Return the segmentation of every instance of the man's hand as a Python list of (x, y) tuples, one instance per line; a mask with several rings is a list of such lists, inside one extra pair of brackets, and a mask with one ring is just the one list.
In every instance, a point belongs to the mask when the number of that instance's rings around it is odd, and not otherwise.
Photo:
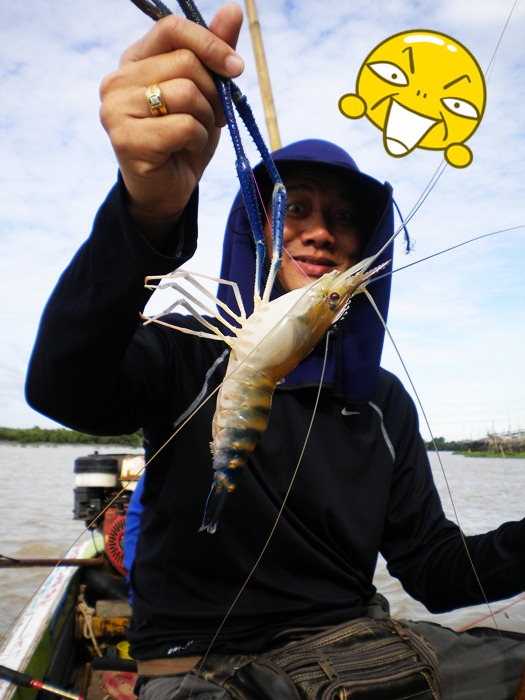
[[(160, 242), (178, 219), (213, 155), (219, 140), (220, 129), (225, 123), (222, 107), (210, 70), (226, 78), (235, 78), (243, 71), (243, 62), (234, 50), (242, 22), (242, 11), (238, 5), (229, 2), (219, 9), (208, 30), (188, 20), (172, 15), (158, 21), (148, 33), (123, 53), (118, 70), (105, 78), (101, 86), (101, 120), (111, 140), (128, 194), (129, 210), (134, 221), (145, 234)], [(168, 114), (164, 116), (152, 116), (146, 98), (146, 88), (154, 84), (159, 84)]]

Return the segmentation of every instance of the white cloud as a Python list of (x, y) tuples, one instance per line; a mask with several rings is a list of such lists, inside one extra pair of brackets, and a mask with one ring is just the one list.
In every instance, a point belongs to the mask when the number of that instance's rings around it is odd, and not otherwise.
[[(0, 425), (29, 425), (49, 423), (23, 405), (23, 378), (41, 310), (61, 271), (89, 233), (94, 214), (115, 178), (116, 167), (108, 140), (100, 125), (98, 87), (103, 76), (116, 68), (121, 50), (148, 30), (152, 22), (126, 0), (75, 0), (74, 4), (56, 0), (31, 0), (15, 5), (4, 3), (0, 9), (0, 74), (3, 96), (0, 106), (0, 285), (4, 331), (0, 343)], [(525, 427), (525, 376), (519, 354), (523, 344), (523, 314), (525, 238), (524, 228), (474, 243), (396, 274), (394, 278), (390, 324), (439, 436), (454, 437), (482, 435), (497, 422), (499, 429)], [(364, 119), (350, 122), (336, 109), (339, 96), (354, 90), (357, 72), (368, 51), (385, 38), (401, 30), (429, 28), (452, 35), (468, 47), (483, 67), (488, 66), (510, 9), (490, 0), (428, 3), (401, 0), (329, 5), (308, 0), (259, 0), (259, 11), (283, 142), (314, 136), (328, 138), (348, 148), (362, 169), (394, 185), (396, 198), (404, 214), (408, 213), (441, 162), (441, 154), (418, 151), (403, 159), (392, 159), (383, 150), (380, 132)], [(522, 132), (525, 95), (522, 46), (525, 9), (518, 6), (499, 46), (490, 79), (486, 115), (471, 142), (475, 162), (464, 171), (448, 167), (408, 227), (417, 247), (407, 259), (397, 247), (397, 266), (482, 234), (525, 223), (523, 163), (525, 159), (525, 139)], [(218, 274), (224, 220), (237, 187), (231, 146), (226, 134), (202, 186), (201, 247), (190, 267)], [(248, 96), (260, 124), (264, 125), (248, 30), (244, 27), (239, 44), (248, 66), (238, 83)], [(201, 13), (209, 20), (220, 2), (206, 0), (200, 3)], [(384, 351), (387, 364), (398, 367), (390, 350)], [(247, 152), (255, 160), (253, 146)]]

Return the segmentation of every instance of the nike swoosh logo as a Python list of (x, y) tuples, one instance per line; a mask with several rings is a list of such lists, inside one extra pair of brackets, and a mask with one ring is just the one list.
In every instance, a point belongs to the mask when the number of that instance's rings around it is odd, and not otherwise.
[(345, 407), (344, 407), (341, 412), (343, 416), (357, 415), (361, 415), (359, 411), (350, 411)]

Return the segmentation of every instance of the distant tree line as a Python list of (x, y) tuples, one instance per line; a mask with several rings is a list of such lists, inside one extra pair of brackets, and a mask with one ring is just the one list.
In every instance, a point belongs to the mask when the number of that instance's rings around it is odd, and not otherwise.
[[(19, 429), (0, 427), (0, 442), (10, 442), (20, 444), (71, 444), (94, 445), (119, 445), (131, 447), (143, 447), (143, 434), (141, 430), (129, 435), (107, 436), (94, 436), (65, 428), (47, 429), (36, 427), (25, 429)], [(495, 446), (486, 439), (477, 441), (448, 441), (443, 437), (437, 437), (432, 441), (425, 442), (425, 446), (428, 451), (450, 451), (464, 454), (486, 456), (494, 455), (503, 456), (525, 456), (525, 444), (521, 440), (519, 444), (515, 441), (511, 444), (499, 445)]]
[(425, 442), (426, 450), (433, 451), (437, 450), (440, 451), (451, 451), (455, 452), (468, 450), (467, 444), (468, 445), (467, 441), (448, 441), (443, 437), (437, 437), (432, 441)]
[(476, 440), (448, 441), (443, 437), (437, 437), (432, 441), (424, 442), (428, 451), (449, 451), (471, 456), (492, 456), (515, 457), (525, 457), (525, 440), (519, 435), (515, 436), (497, 435), (486, 435), (488, 437)]
[(121, 445), (131, 447), (141, 447), (143, 443), (143, 435), (141, 430), (129, 435), (109, 436), (95, 436), (64, 428), (52, 429), (47, 429), (36, 427), (25, 429), (17, 429), (0, 427), (0, 442), (12, 442), (20, 444), (29, 444), (33, 443), (46, 444), (73, 444), (96, 445)]

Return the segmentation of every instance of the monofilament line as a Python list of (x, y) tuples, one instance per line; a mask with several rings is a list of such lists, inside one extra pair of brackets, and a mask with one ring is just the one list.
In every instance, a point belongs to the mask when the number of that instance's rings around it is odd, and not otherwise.
[(325, 348), (318, 390), (316, 396), (311, 419), (309, 423), (304, 442), (289, 484), (273, 525), (260, 553), (242, 585), (222, 620), (209, 645), (207, 650), (197, 667), (197, 677), (199, 676), (200, 670), (211, 652), (211, 650), (224, 626), (260, 563), (268, 547), (280, 520), (297, 476), (313, 426), (321, 394), (328, 354), (329, 335), (327, 332), (325, 342)]

